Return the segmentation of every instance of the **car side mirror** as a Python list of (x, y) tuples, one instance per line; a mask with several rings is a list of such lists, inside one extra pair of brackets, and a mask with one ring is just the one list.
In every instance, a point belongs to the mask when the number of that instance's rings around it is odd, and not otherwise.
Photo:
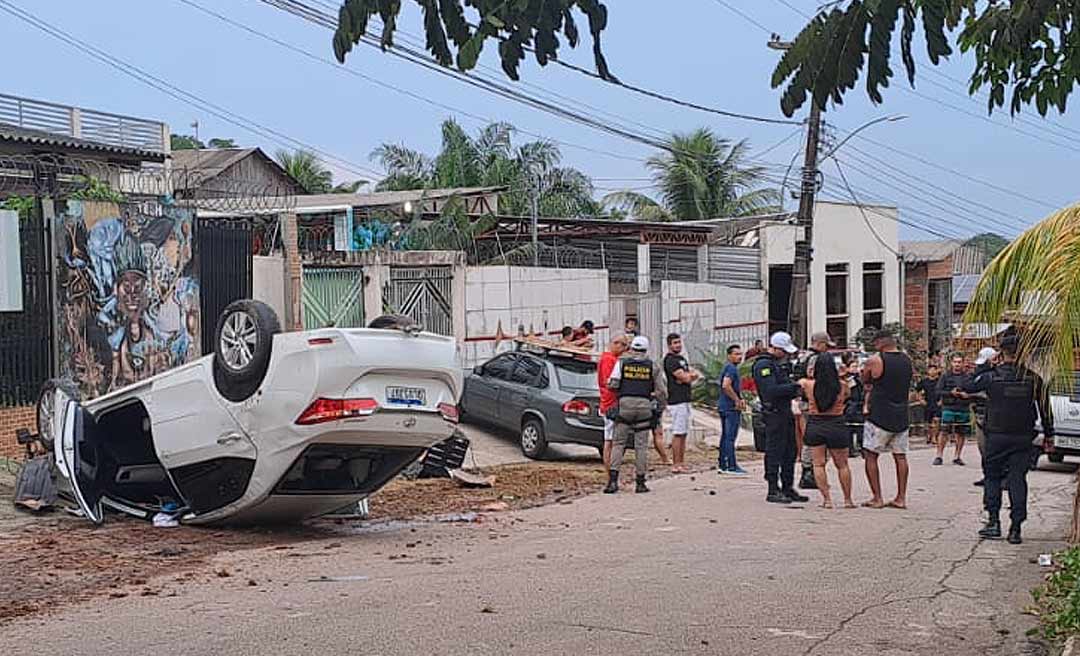
[(472, 370), (475, 375), (483, 375), (483, 366), (481, 365), (476, 365), (478, 366), (474, 366)]

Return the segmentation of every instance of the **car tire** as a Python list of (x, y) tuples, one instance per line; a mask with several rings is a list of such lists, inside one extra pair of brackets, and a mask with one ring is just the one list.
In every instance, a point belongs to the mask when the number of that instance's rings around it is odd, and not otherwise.
[(241, 402), (253, 395), (260, 388), (268, 369), (274, 335), (281, 332), (279, 320), (273, 309), (264, 303), (245, 299), (230, 303), (219, 318), (215, 333), (215, 350), (213, 362), (213, 373), (216, 388), (223, 397), (234, 402)]
[(523, 454), (530, 459), (541, 459), (547, 450), (547, 442), (542, 423), (537, 418), (526, 418), (522, 424), (520, 438), (520, 443)]
[(1065, 458), (1065, 454), (1058, 452), (1051, 453), (1047, 453), (1047, 457), (1050, 462), (1056, 464), (1060, 464), (1064, 462)]
[(72, 380), (61, 378), (53, 378), (45, 382), (40, 392), (36, 406), (36, 427), (39, 440), (48, 451), (53, 451), (56, 436), (52, 434), (52, 420), (55, 414), (55, 391), (63, 391), (71, 400), (81, 401), (81, 394)]

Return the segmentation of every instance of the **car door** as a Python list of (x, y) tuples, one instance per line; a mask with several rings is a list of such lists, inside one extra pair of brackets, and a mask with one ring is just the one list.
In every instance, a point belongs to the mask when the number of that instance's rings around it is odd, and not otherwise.
[(56, 459), (62, 474), (69, 479), (75, 499), (87, 518), (97, 524), (102, 523), (104, 519), (102, 501), (104, 490), (104, 482), (108, 477), (101, 458), (100, 439), (94, 419), (90, 413), (74, 400), (68, 400), (65, 407), (59, 411), (61, 428), (59, 442), (56, 446)]
[(500, 392), (510, 375), (518, 357), (516, 353), (508, 353), (496, 357), (481, 366), (480, 371), (469, 377), (467, 381), (465, 410), (468, 415), (482, 421), (494, 423), (498, 422), (498, 405)]
[(536, 386), (546, 366), (542, 360), (525, 354), (519, 359), (502, 391), (498, 405), (499, 415), (499, 423), (511, 429), (517, 429), (521, 427), (521, 419), (524, 409), (535, 407)]

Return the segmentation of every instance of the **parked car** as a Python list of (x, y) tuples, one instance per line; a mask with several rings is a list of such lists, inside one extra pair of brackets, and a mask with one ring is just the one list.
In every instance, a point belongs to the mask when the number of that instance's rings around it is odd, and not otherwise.
[(520, 350), (499, 355), (473, 369), (466, 377), (461, 403), (462, 414), (471, 421), (485, 423), (511, 431), (518, 435), (522, 451), (528, 458), (542, 458), (549, 443), (573, 443), (596, 447), (602, 451), (604, 422), (599, 412), (599, 393), (597, 385), (597, 364), (591, 357), (550, 349)]
[(47, 382), (38, 405), (38, 423), (42, 441), (52, 446), (58, 468), (70, 481), (74, 496), (88, 518), (100, 524), (105, 506), (146, 519), (175, 503), (180, 521), (191, 524), (288, 522), (328, 513), (361, 500), (378, 489), (431, 446), (451, 436), (457, 424), (457, 402), (463, 385), (454, 340), (389, 321), (390, 329), (323, 329), (282, 334), (272, 308), (248, 299), (229, 305), (218, 322), (213, 354), (95, 399), (81, 401), (74, 385), (57, 380)]
[(1066, 456), (1080, 456), (1080, 372), (1076, 372), (1073, 377), (1071, 389), (1057, 388), (1051, 395), (1051, 412), (1053, 413), (1055, 433), (1052, 445), (1045, 445), (1040, 424), (1037, 442), (1040, 452), (1044, 452), (1051, 463), (1062, 463)]

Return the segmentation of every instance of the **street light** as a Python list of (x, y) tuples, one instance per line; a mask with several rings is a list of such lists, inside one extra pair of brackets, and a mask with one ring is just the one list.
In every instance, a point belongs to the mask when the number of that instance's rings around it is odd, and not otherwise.
[(878, 118), (865, 123), (849, 133), (844, 139), (822, 156), (822, 159), (828, 159), (834, 154), (845, 144), (858, 133), (876, 124), (884, 122), (898, 122), (909, 117), (905, 115), (892, 115)]

